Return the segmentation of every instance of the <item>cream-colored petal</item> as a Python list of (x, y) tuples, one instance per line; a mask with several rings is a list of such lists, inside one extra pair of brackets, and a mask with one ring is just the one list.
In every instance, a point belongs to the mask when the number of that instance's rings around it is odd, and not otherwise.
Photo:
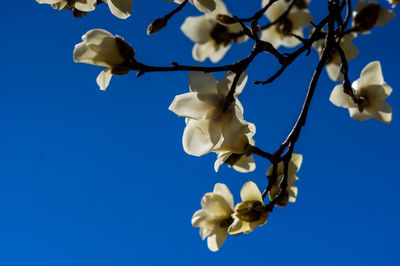
[(206, 16), (198, 16), (194, 17), (187, 17), (181, 27), (182, 32), (191, 40), (196, 43), (203, 44), (207, 42), (212, 39), (211, 38), (210, 33), (216, 22), (213, 22), (205, 17)]
[(219, 224), (223, 218), (224, 219), (229, 218), (233, 211), (231, 207), (224, 197), (218, 194), (214, 193), (206, 193), (203, 197), (201, 201), (202, 208), (207, 212), (207, 214), (208, 218), (213, 220), (215, 223)]
[(197, 92), (191, 92), (175, 96), (174, 100), (169, 107), (169, 110), (173, 112), (177, 115), (182, 117), (186, 117), (198, 120), (200, 120), (208, 118), (209, 114), (214, 108), (213, 103), (219, 100), (216, 95), (209, 94), (205, 95), (201, 95)]
[[(222, 0), (215, 0), (215, 8), (212, 12), (208, 13), (206, 12), (205, 16), (206, 16), (215, 20), (218, 14), (222, 14), (229, 15), (231, 14), (229, 13), (226, 6)], [(194, 1), (196, 0), (192, 0)]]
[(388, 84), (384, 82), (383, 87), (382, 85), (383, 89), (383, 94), (382, 92), (383, 97), (380, 99), (385, 99), (392, 93), (392, 89)]
[(201, 156), (205, 154), (210, 152), (219, 141), (221, 137), (221, 128), (219, 123), (214, 122), (211, 120), (190, 120), (185, 129), (183, 135), (182, 141), (185, 152), (191, 155), (197, 156)]
[(361, 112), (359, 111), (357, 107), (355, 108), (349, 108), (349, 113), (352, 118), (359, 121), (364, 121), (369, 119), (373, 117), (372, 116), (366, 109)]
[(230, 44), (228, 45), (219, 45), (215, 46), (215, 51), (209, 55), (210, 61), (214, 63), (218, 63), (225, 55), (230, 48), (231, 46)]
[(214, 168), (215, 172), (218, 172), (219, 168), (232, 154), (231, 152), (219, 152), (218, 156), (214, 164)]
[(209, 236), (211, 234), (212, 230), (207, 228), (200, 228), (199, 232), (202, 239), (205, 240), (205, 238)]
[(353, 101), (350, 97), (350, 96), (343, 92), (343, 85), (340, 84), (340, 85), (335, 86), (335, 87), (332, 92), (329, 99), (333, 104), (339, 107), (347, 108), (350, 107), (356, 107), (355, 103)]
[(193, 48), (192, 53), (193, 59), (197, 60), (195, 61), (203, 62), (213, 54), (216, 50), (216, 46), (214, 41), (211, 40), (203, 44), (200, 44), (196, 43)]
[(294, 203), (296, 200), (298, 192), (298, 188), (296, 186), (292, 186), (288, 188), (289, 199), (289, 203), (290, 202)]
[(75, 8), (81, 11), (85, 12), (89, 12), (94, 10), (96, 6), (97, 0), (85, 0), (84, 3), (77, 1), (74, 3)]
[(325, 66), (329, 77), (332, 81), (338, 82), (343, 80), (344, 77), (340, 70), (340, 66), (334, 62), (328, 64)]
[[(285, 47), (292, 48), (299, 45), (301, 42), (296, 38), (290, 35), (285, 35), (282, 40), (281, 45)], [(303, 32), (298, 30), (297, 31), (293, 31), (293, 34), (295, 34), (301, 37), (303, 37)]]
[(391, 20), (395, 18), (396, 14), (391, 10), (387, 8), (383, 8), (381, 7), (379, 11), (378, 19), (377, 20), (374, 26), (376, 27), (381, 26), (383, 26), (390, 22)]
[(225, 200), (233, 212), (234, 205), (234, 201), (233, 196), (230, 191), (228, 187), (224, 184), (220, 183), (216, 183), (218, 184), (215, 184), (213, 192), (217, 194), (222, 196)]
[(242, 155), (239, 160), (235, 162), (235, 164), (231, 167), (237, 171), (242, 173), (246, 173), (251, 172), (255, 170), (256, 166), (254, 159), (252, 156), (248, 156)]
[(260, 191), (255, 183), (251, 181), (247, 181), (242, 188), (240, 193), (242, 201), (258, 201), (263, 202), (262, 200), (262, 196)]
[(103, 70), (98, 76), (96, 80), (97, 83), (100, 88), (100, 90), (105, 91), (107, 88), (109, 84), (112, 77), (112, 72), (111, 74), (112, 69), (110, 68), (106, 68), (108, 69)]
[[(284, 13), (287, 8), (288, 4), (287, 5), (286, 1), (279, 0), (270, 6), (265, 13), (265, 14), (270, 21), (274, 21), (279, 18), (280, 15)], [(263, 0), (262, 3), (262, 7), (263, 7), (270, 1), (268, 0)]]
[(375, 119), (381, 122), (386, 124), (390, 124), (392, 120), (392, 108), (387, 102), (383, 101), (379, 104), (379, 105), (376, 110), (368, 110)]
[(112, 14), (121, 19), (125, 19), (129, 17), (131, 15), (132, 11), (132, 0), (108, 0), (107, 2), (110, 10)]
[(208, 217), (208, 212), (202, 209), (201, 209), (197, 211), (193, 214), (191, 221), (193, 227), (200, 227), (201, 223)]
[(218, 251), (221, 248), (225, 241), (227, 237), (228, 233), (226, 228), (216, 227), (214, 231), (210, 234), (207, 240), (207, 244), (209, 249), (214, 252)]
[(38, 2), (40, 4), (53, 4), (63, 1), (61, 0), (36, 0), (36, 2)]
[(302, 154), (293, 153), (292, 156), (291, 161), (297, 169), (296, 173), (300, 168), (303, 160), (303, 158)]
[(111, 67), (110, 66), (107, 62), (107, 58), (103, 56), (96, 53), (87, 46), (86, 43), (83, 42), (76, 45), (75, 46), (73, 53), (73, 58), (74, 62), (79, 63), (83, 63), (101, 66), (107, 67)]
[(360, 78), (358, 81), (358, 88), (369, 87), (367, 86), (374, 85), (383, 85), (384, 81), (380, 63), (379, 61), (375, 61), (370, 63), (362, 70)]
[(189, 79), (190, 91), (194, 92), (198, 92), (200, 94), (212, 94), (217, 95), (217, 87), (218, 81), (212, 73), (207, 73), (199, 71), (190, 71), (189, 74)]
[(243, 134), (247, 133), (248, 128), (245, 122), (242, 118), (243, 118), (243, 116), (239, 108), (235, 106), (234, 110), (229, 112), (229, 111), (225, 113), (222, 117), (221, 124), (222, 135), (224, 139), (224, 140), (227, 144), (232, 146), (241, 138)]
[(197, 9), (202, 12), (206, 13), (214, 11), (216, 8), (216, 1), (214, 0), (193, 0), (192, 2)]
[(277, 26), (272, 26), (267, 29), (262, 31), (260, 39), (266, 42), (268, 42), (272, 44), (277, 50), (281, 44), (283, 39), (283, 35), (279, 33), (276, 27)]
[[(217, 86), (218, 92), (219, 95), (223, 98), (227, 96), (232, 86), (234, 80), (236, 76), (236, 74), (232, 72), (228, 72), (219, 82)], [(247, 82), (248, 78), (247, 72), (245, 70), (240, 76), (235, 89), (235, 96), (239, 95), (243, 90)]]
[(345, 56), (348, 61), (352, 60), (358, 56), (359, 52), (359, 50), (357, 46), (355, 45), (350, 41), (348, 44), (343, 47), (342, 48), (345, 54)]
[(234, 222), (230, 225), (228, 229), (228, 233), (231, 235), (237, 235), (241, 233), (247, 233), (251, 231), (250, 224), (249, 222), (242, 221), (236, 218), (235, 218)]

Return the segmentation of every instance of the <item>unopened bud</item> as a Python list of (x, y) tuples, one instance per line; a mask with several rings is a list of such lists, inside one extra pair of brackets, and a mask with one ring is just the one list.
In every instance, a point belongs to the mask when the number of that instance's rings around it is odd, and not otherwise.
[(147, 34), (150, 35), (155, 33), (161, 30), (165, 27), (167, 26), (168, 20), (168, 19), (163, 18), (159, 18), (155, 20), (148, 26), (147, 30)]
[(381, 8), (379, 4), (374, 2), (369, 2), (369, 5), (364, 8), (359, 12), (357, 14), (354, 18), (354, 23), (353, 27), (356, 27), (360, 32), (364, 32), (370, 30), (376, 23), (378, 19), (380, 11)]
[(237, 20), (234, 18), (228, 15), (220, 14), (218, 14), (217, 17), (217, 21), (223, 24), (224, 24), (228, 25), (237, 23)]

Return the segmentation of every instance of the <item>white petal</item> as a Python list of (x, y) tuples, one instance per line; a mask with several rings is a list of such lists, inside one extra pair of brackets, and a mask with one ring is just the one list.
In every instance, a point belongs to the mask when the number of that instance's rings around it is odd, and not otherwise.
[(359, 121), (364, 121), (369, 119), (373, 117), (372, 116), (366, 109), (361, 112), (359, 111), (357, 107), (353, 108), (349, 108), (349, 113), (352, 118)]
[(35, 0), (40, 4), (52, 4), (60, 2), (62, 0)]
[(198, 120), (204, 119), (208, 118), (209, 113), (213, 108), (213, 103), (219, 100), (216, 95), (209, 94), (207, 95), (201, 95), (197, 92), (191, 92), (175, 96), (174, 100), (169, 107), (169, 110), (173, 112), (178, 116), (190, 118)]
[(344, 80), (343, 79), (343, 75), (340, 70), (340, 66), (333, 61), (325, 66), (329, 77), (332, 81), (336, 81), (336, 82)]
[(377, 110), (372, 111), (368, 110), (375, 119), (386, 124), (390, 124), (392, 120), (392, 109), (390, 105), (386, 102), (384, 101), (382, 101), (379, 106)]
[(266, 42), (268, 42), (272, 44), (276, 49), (278, 49), (282, 42), (283, 38), (282, 34), (280, 34), (277, 30), (276, 26), (271, 26), (271, 27), (267, 29), (262, 31), (260, 39)]
[(229, 44), (227, 45), (218, 45), (215, 47), (215, 51), (209, 55), (210, 61), (214, 63), (216, 63), (220, 61), (225, 55), (230, 48), (232, 46)]
[(212, 94), (217, 95), (217, 85), (218, 81), (212, 73), (207, 73), (199, 71), (190, 71), (189, 74), (189, 79), (190, 91), (195, 92), (197, 92), (203, 94)]
[(218, 172), (219, 168), (232, 154), (231, 152), (220, 152), (218, 155), (218, 156), (214, 164), (214, 168), (215, 172)]
[[(236, 76), (236, 74), (232, 72), (228, 72), (219, 82), (217, 86), (218, 92), (218, 94), (222, 97), (226, 97), (228, 94), (232, 86), (233, 81)], [(246, 71), (245, 71), (240, 75), (235, 91), (235, 96), (239, 95), (243, 90), (247, 82), (248, 76)]]
[(195, 17), (187, 17), (181, 27), (181, 29), (186, 36), (194, 42), (201, 44), (203, 44), (207, 42), (211, 39), (210, 33), (215, 24), (216, 23), (213, 23), (208, 19), (204, 16), (199, 16)]
[[(288, 4), (284, 1), (280, 0), (271, 5), (265, 13), (265, 14), (270, 21), (274, 21), (279, 18), (280, 15), (284, 13), (287, 8)], [(268, 2), (268, 0), (263, 0), (262, 5), (263, 8)]]
[(219, 141), (221, 137), (221, 129), (219, 123), (215, 123), (210, 120), (191, 120), (186, 127), (184, 131), (182, 141), (185, 152), (191, 155), (197, 156), (201, 156), (211, 151), (213, 148)]
[(220, 183), (216, 183), (218, 184), (215, 184), (213, 192), (217, 194), (222, 196), (228, 204), (230, 207), (232, 211), (234, 207), (234, 201), (233, 196), (230, 191), (228, 187), (224, 184)]
[(335, 105), (339, 107), (347, 108), (350, 107), (354, 107), (356, 106), (352, 99), (351, 100), (350, 96), (343, 92), (343, 85), (337, 85), (333, 90), (330, 96), (329, 100)]
[(211, 40), (203, 44), (200, 44), (196, 43), (193, 48), (192, 53), (193, 58), (197, 61), (202, 62), (204, 61), (212, 55), (216, 50), (215, 43), (215, 42)]
[(251, 231), (250, 225), (248, 222), (242, 221), (238, 219), (235, 219), (233, 223), (229, 226), (228, 231), (228, 233), (232, 235), (236, 235), (242, 233), (247, 233)]
[(291, 11), (288, 16), (288, 17), (291, 21), (293, 24), (294, 28), (302, 27), (306, 27), (310, 26), (312, 21), (313, 21), (313, 18), (309, 10), (307, 9), (301, 9), (299, 10)]
[(392, 10), (385, 8), (380, 7), (378, 18), (374, 26), (376, 27), (380, 26), (384, 26), (385, 25), (394, 18), (395, 18), (396, 14)]
[(107, 2), (110, 10), (112, 14), (121, 19), (125, 19), (129, 17), (131, 15), (132, 11), (132, 0), (108, 0)]
[(199, 11), (206, 13), (215, 10), (216, 6), (216, 1), (214, 0), (194, 0), (193, 3)]
[(207, 240), (207, 244), (209, 249), (214, 252), (219, 250), (222, 246), (224, 243), (226, 239), (228, 234), (226, 228), (216, 227), (214, 231), (210, 234)]
[(111, 67), (110, 66), (106, 61), (107, 61), (107, 57), (105, 57), (96, 53), (88, 47), (86, 43), (82, 42), (74, 46), (73, 57), (74, 62), (79, 63), (83, 63), (101, 66), (107, 67)]
[(109, 84), (112, 77), (111, 68), (106, 68), (108, 69), (103, 70), (98, 76), (96, 80), (97, 83), (100, 88), (100, 90), (105, 91)]
[(224, 197), (218, 194), (214, 193), (206, 193), (203, 197), (201, 201), (202, 208), (206, 211), (210, 219), (218, 224), (219, 224), (221, 219), (224, 219), (229, 218), (233, 211), (231, 207)]
[(303, 158), (302, 154), (298, 154), (294, 153), (292, 155), (291, 161), (295, 166), (297, 169), (296, 173), (300, 168), (303, 160)]
[(362, 70), (360, 78), (358, 81), (358, 88), (369, 87), (367, 86), (374, 85), (383, 85), (384, 81), (380, 63), (379, 61), (375, 61), (370, 63)]
[(240, 157), (240, 158), (232, 167), (237, 171), (242, 173), (246, 173), (254, 171), (256, 167), (254, 159), (252, 156), (246, 156), (244, 155)]
[(85, 12), (89, 12), (94, 10), (95, 9), (97, 0), (87, 0), (83, 3), (77, 1), (74, 3), (74, 7), (79, 10)]
[(242, 201), (258, 201), (263, 202), (262, 200), (262, 196), (260, 191), (255, 183), (251, 181), (250, 181), (246, 183), (245, 183), (241, 190), (240, 194), (241, 196)]
[(234, 110), (226, 112), (222, 117), (221, 125), (222, 135), (224, 139), (224, 140), (227, 144), (232, 146), (241, 138), (244, 133), (247, 133), (248, 128), (244, 121), (242, 118), (241, 110), (237, 107), (235, 106)]

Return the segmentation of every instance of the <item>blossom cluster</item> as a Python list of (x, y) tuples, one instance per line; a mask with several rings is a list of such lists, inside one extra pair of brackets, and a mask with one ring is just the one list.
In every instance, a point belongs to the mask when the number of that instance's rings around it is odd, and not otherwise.
[[(213, 63), (219, 62), (234, 43), (240, 44), (250, 39), (270, 44), (277, 52), (281, 47), (292, 48), (307, 44), (305, 31), (308, 27), (312, 39), (317, 30), (320, 36), (313, 41), (312, 46), (323, 59), (329, 78), (334, 82), (343, 82), (334, 87), (329, 99), (336, 106), (348, 109), (351, 118), (361, 121), (373, 118), (388, 125), (392, 119), (392, 108), (385, 100), (393, 90), (384, 80), (380, 62), (376, 61), (370, 63), (363, 69), (359, 78), (350, 85), (347, 71), (344, 66), (347, 62), (356, 58), (361, 53), (353, 41), (360, 35), (370, 34), (373, 28), (386, 25), (395, 17), (395, 13), (377, 2), (360, 0), (354, 9), (352, 16), (351, 28), (346, 31), (338, 30), (335, 39), (336, 46), (327, 51), (329, 39), (324, 37), (329, 33), (324, 29), (317, 29), (309, 8), (310, 0), (280, 0), (276, 1), (262, 0), (262, 8), (270, 5), (265, 12), (265, 17), (270, 23), (257, 29), (256, 36), (247, 33), (243, 22), (230, 14), (225, 4), (220, 0), (190, 0), (189, 2), (201, 12), (201, 16), (190, 16), (185, 19), (180, 29), (193, 43), (192, 56), (194, 60), (202, 62), (208, 59)], [(190, 155), (202, 156), (212, 152), (217, 156), (214, 166), (216, 173), (223, 163), (242, 173), (254, 172), (256, 166), (253, 155), (257, 149), (253, 138), (256, 132), (256, 126), (244, 119), (244, 108), (238, 97), (244, 89), (249, 78), (245, 69), (231, 67), (219, 81), (212, 72), (193, 68), (189, 73), (189, 92), (175, 96), (168, 109), (178, 116), (186, 119), (182, 139), (183, 150)], [(285, 155), (278, 158), (265, 156), (271, 161), (271, 165), (265, 173), (269, 184), (265, 192), (261, 193), (257, 185), (251, 180), (244, 184), (240, 192), (241, 202), (235, 205), (232, 194), (226, 185), (219, 183), (215, 185), (213, 192), (206, 193), (201, 200), (201, 209), (195, 212), (192, 218), (192, 226), (200, 228), (201, 239), (207, 239), (208, 248), (213, 251), (219, 250), (229, 235), (247, 234), (266, 223), (273, 206), (283, 207), (296, 201), (298, 189), (295, 183), (303, 158), (301, 154), (294, 153), (290, 148)], [(96, 80), (101, 90), (106, 90), (113, 75), (123, 75), (133, 70), (146, 72), (145, 65), (135, 61), (135, 51), (122, 37), (114, 35), (103, 29), (92, 29), (82, 36), (82, 42), (76, 45), (73, 54), (73, 61), (104, 67)], [(79, 13), (93, 11), (98, 4), (98, 0), (35, 0), (39, 3), (51, 4), (54, 9), (68, 9)], [(130, 16), (132, 8), (132, 0), (102, 0), (107, 4), (114, 15), (120, 18), (126, 18)], [(164, 0), (182, 5), (188, 2), (183, 0)], [(399, 1), (389, 1), (394, 7)], [(265, 203), (267, 194), (269, 203)]]

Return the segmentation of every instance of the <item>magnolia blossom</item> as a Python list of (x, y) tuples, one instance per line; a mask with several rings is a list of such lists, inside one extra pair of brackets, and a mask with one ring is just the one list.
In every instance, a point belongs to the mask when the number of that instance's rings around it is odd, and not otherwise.
[[(298, 190), (294, 182), (299, 178), (295, 175), (299, 170), (302, 163), (303, 158), (301, 154), (292, 154), (292, 158), (288, 165), (287, 187), (285, 192), (281, 193), (281, 185), (283, 181), (284, 177), (284, 163), (282, 162), (278, 163), (276, 171), (277, 171), (277, 178), (272, 187), (269, 193), (270, 200), (275, 200), (279, 196), (276, 203), (279, 206), (286, 206), (288, 202), (295, 203), (298, 191)], [(267, 175), (269, 178), (273, 172), (273, 165), (268, 168)]]
[[(302, 8), (300, 9), (295, 6), (291, 8), (291, 9), (287, 16), (278, 23), (264, 30), (262, 30), (261, 39), (272, 44), (276, 49), (280, 46), (291, 47), (297, 46), (301, 42), (296, 38), (292, 34), (303, 37), (303, 28), (310, 26), (313, 19), (311, 14), (307, 8)], [(289, 5), (284, 1), (277, 1), (270, 6), (265, 13), (265, 14), (270, 21), (274, 21), (278, 19), (285, 11)], [(263, 0), (262, 4), (265, 6), (268, 2), (268, 0)]]
[(219, 82), (212, 73), (196, 72), (190, 72), (189, 76), (190, 92), (176, 96), (168, 109), (182, 117), (186, 117), (186, 127), (184, 131), (182, 141), (184, 150), (189, 154), (197, 156), (201, 156), (209, 152), (220, 148), (224, 144), (234, 146), (241, 136), (249, 132), (248, 123), (243, 120), (243, 108), (237, 97), (243, 89), (247, 81), (247, 73), (243, 72), (238, 81), (232, 102), (227, 102), (226, 98), (232, 85), (235, 74), (229, 71)]
[[(295, 0), (295, 1), (294, 5), (298, 8), (301, 9), (303, 8), (307, 8), (309, 5), (311, 1), (312, 0)], [(288, 4), (291, 0), (285, 0)]]
[(99, 75), (96, 80), (101, 90), (106, 90), (113, 74), (120, 75), (128, 73), (130, 71), (128, 62), (134, 57), (135, 53), (133, 49), (119, 36), (114, 36), (110, 33), (102, 29), (94, 29), (89, 31), (81, 37), (83, 41), (75, 46), (73, 53), (74, 62), (83, 63), (106, 67)]
[(233, 220), (231, 217), (234, 205), (233, 197), (227, 186), (224, 184), (217, 183), (214, 187), (214, 191), (204, 195), (201, 201), (202, 209), (195, 212), (192, 218), (192, 226), (200, 228), (200, 235), (203, 240), (207, 237), (208, 248), (212, 251), (216, 251), (220, 249), (225, 241), (228, 235), (227, 231)]
[[(213, 11), (216, 7), (216, 0), (189, 0), (191, 4), (192, 4), (200, 11), (206, 13)], [(180, 4), (181, 4), (186, 0), (164, 0), (167, 2), (174, 2)]]
[(236, 205), (235, 207), (233, 216), (234, 220), (232, 224), (228, 229), (228, 233), (232, 235), (236, 235), (242, 233), (248, 233), (254, 230), (258, 226), (264, 225), (267, 221), (268, 217), (268, 212), (265, 210), (263, 202), (262, 195), (256, 184), (251, 181), (245, 183), (240, 192), (242, 202)]
[(242, 28), (239, 23), (236, 23), (228, 25), (224, 25), (217, 21), (217, 15), (221, 14), (226, 15), (230, 15), (224, 3), (220, 0), (216, 0), (216, 7), (214, 11), (205, 14), (201, 16), (191, 17), (187, 17), (181, 27), (181, 29), (186, 36), (194, 42), (196, 43), (193, 48), (192, 53), (194, 59), (203, 62), (208, 58), (215, 63), (221, 60), (229, 49), (233, 41), (240, 43), (246, 40), (245, 36), (241, 34)]
[(395, 17), (395, 13), (391, 10), (386, 8), (382, 8), (378, 2), (371, 1), (360, 0), (354, 9), (353, 14), (353, 20), (352, 27), (357, 29), (361, 33), (369, 33), (369, 30), (373, 27), (377, 27), (386, 25), (387, 23)]
[[(97, 0), (35, 0), (41, 4), (51, 4), (53, 8), (61, 10), (65, 9), (72, 10), (77, 10), (83, 12), (89, 12), (94, 10), (97, 4)], [(101, 0), (105, 3), (107, 3), (112, 14), (119, 18), (124, 19), (128, 18), (131, 14), (132, 8), (132, 0)]]
[(332, 92), (330, 96), (330, 101), (335, 105), (340, 107), (347, 108), (351, 117), (359, 121), (363, 121), (372, 118), (374, 118), (381, 122), (388, 124), (392, 121), (392, 109), (390, 105), (384, 101), (392, 92), (392, 88), (384, 82), (380, 62), (376, 61), (370, 63), (362, 70), (360, 78), (352, 83), (352, 88), (354, 93), (360, 102), (356, 104), (350, 97), (350, 96), (344, 93), (343, 89), (343, 85), (337, 85)]
[(254, 146), (255, 142), (252, 137), (254, 136), (256, 129), (254, 124), (250, 123), (248, 125), (249, 132), (247, 134), (243, 134), (241, 138), (232, 146), (225, 143), (222, 144), (221, 147), (213, 151), (217, 153), (217, 160), (215, 161), (214, 168), (217, 173), (219, 168), (223, 163), (227, 163), (231, 167), (237, 171), (244, 173), (254, 171), (256, 166), (254, 159), (249, 153), (249, 149), (252, 145)]
[[(343, 80), (343, 75), (340, 70), (341, 58), (339, 54), (336, 49), (331, 49), (330, 53), (326, 61), (326, 68), (329, 78), (334, 81), (339, 81)], [(358, 35), (354, 33), (350, 33), (343, 36), (343, 37), (340, 41), (339, 45), (343, 51), (347, 60), (348, 61), (352, 60), (358, 56), (360, 50), (353, 44), (352, 40)], [(325, 40), (319, 40), (314, 42), (313, 46), (321, 55), (325, 44)]]

